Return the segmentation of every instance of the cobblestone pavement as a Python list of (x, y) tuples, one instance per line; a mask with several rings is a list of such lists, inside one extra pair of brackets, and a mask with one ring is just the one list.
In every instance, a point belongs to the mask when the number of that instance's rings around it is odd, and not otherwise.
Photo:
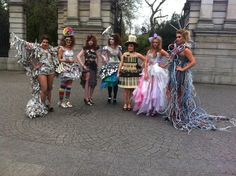
[[(30, 96), (30, 86), (28, 78), (21, 72), (0, 72), (1, 97), (0, 106), (1, 113), (0, 120), (0, 175), (3, 176), (173, 176), (236, 176), (236, 130), (234, 127), (230, 132), (193, 130), (190, 134), (174, 129), (169, 123), (160, 118), (149, 118), (143, 115), (137, 116), (132, 112), (122, 112), (121, 108), (122, 90), (119, 91), (118, 105), (106, 105), (106, 91), (101, 91), (97, 86), (94, 98), (96, 104), (92, 108), (83, 104), (83, 91), (78, 81), (74, 82), (72, 94), (72, 102), (75, 108), (67, 109), (61, 109), (56, 106), (57, 98), (58, 80), (56, 79), (54, 84), (53, 101), (55, 111), (42, 118), (30, 119), (25, 116), (24, 108)], [(201, 104), (209, 113), (225, 115), (236, 118), (236, 86), (196, 84), (196, 89), (201, 100)]]

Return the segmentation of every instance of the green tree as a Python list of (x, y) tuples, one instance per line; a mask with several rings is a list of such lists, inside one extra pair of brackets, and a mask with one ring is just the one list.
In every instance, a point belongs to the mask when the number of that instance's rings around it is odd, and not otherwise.
[(134, 14), (138, 9), (139, 5), (141, 4), (141, 0), (118, 0), (118, 5), (119, 5), (122, 12), (122, 18), (124, 22), (125, 26), (126, 26), (128, 27), (122, 30), (128, 30), (130, 34), (131, 33), (132, 25), (132, 20), (135, 19), (135, 14)]
[(139, 35), (137, 38), (138, 48), (137, 46), (136, 51), (140, 52), (141, 54), (146, 55), (146, 53), (150, 47), (150, 43), (148, 42), (149, 34), (147, 33), (145, 34)]
[(57, 7), (56, 0), (36, 0), (38, 1), (32, 0), (25, 0), (25, 8), (27, 23), (26, 21), (27, 27), (27, 40), (33, 42), (35, 42), (35, 40), (39, 41), (41, 35), (46, 34), (50, 37), (50, 41), (52, 45), (57, 45)]
[[(165, 21), (159, 24), (159, 28), (154, 31), (156, 33), (160, 36), (161, 36), (163, 40), (162, 45), (163, 43), (163, 49), (168, 50), (168, 46), (175, 41), (176, 35), (176, 29), (175, 29), (170, 25), (176, 26), (174, 27), (179, 28), (178, 25), (179, 27), (178, 21), (183, 21), (182, 17), (181, 16), (177, 14), (173, 14), (171, 20)], [(136, 50), (141, 53), (145, 55), (150, 46), (150, 43), (148, 42), (149, 34), (150, 30), (148, 33), (140, 35), (137, 37), (137, 41), (139, 45), (138, 46)]]
[[(150, 25), (151, 29), (150, 34), (153, 34), (155, 30), (157, 27), (158, 23), (157, 19), (159, 19), (168, 16), (166, 15), (162, 16), (161, 14), (162, 8), (161, 10), (162, 5), (167, 1), (165, 0), (158, 0), (160, 1), (156, 0), (151, 1), (149, 0), (145, 0), (146, 4), (150, 7), (151, 11), (151, 14), (149, 19), (150, 23)], [(158, 14), (160, 15), (157, 15)]]
[(172, 25), (176, 27), (177, 28), (179, 28), (178, 24), (179, 23), (177, 22), (182, 20), (181, 16), (175, 13), (172, 16), (171, 20), (166, 21), (160, 24), (158, 29), (154, 31), (163, 38), (163, 47), (166, 51), (168, 48), (168, 46), (169, 44), (174, 42), (176, 37), (176, 30)]

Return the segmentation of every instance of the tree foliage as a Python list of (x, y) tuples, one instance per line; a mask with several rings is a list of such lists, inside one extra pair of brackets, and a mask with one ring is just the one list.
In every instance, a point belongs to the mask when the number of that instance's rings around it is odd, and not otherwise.
[(163, 38), (163, 48), (167, 50), (169, 44), (174, 42), (176, 38), (176, 29), (175, 29), (170, 25), (176, 26), (174, 27), (179, 28), (178, 25), (178, 21), (181, 20), (181, 16), (177, 14), (174, 13), (172, 16), (171, 20), (166, 21), (160, 24), (158, 29), (154, 31)]
[(26, 17), (27, 23), (26, 21), (27, 27), (27, 40), (33, 42), (35, 42), (35, 40), (39, 41), (41, 35), (46, 34), (50, 37), (50, 42), (54, 45), (58, 44), (57, 43), (57, 11), (56, 0), (36, 0), (38, 1), (32, 0), (25, 0), (25, 7)]
[[(155, 30), (158, 24), (158, 23), (157, 19), (163, 18), (167, 16), (167, 15), (162, 16), (161, 12), (162, 8), (161, 10), (162, 5), (168, 0), (155, 0), (151, 1), (149, 0), (145, 0), (146, 4), (150, 7), (151, 11), (151, 14), (149, 19), (150, 23), (151, 30), (150, 32), (152, 35)], [(160, 13), (159, 14), (159, 15), (156, 14)]]
[(134, 14), (138, 9), (139, 5), (141, 4), (141, 0), (118, 0), (118, 6), (119, 4), (121, 11), (122, 9), (122, 15), (124, 23), (128, 28), (129, 33), (131, 33), (132, 25), (132, 20), (135, 19), (135, 14)]
[[(165, 21), (159, 24), (159, 25), (158, 29), (157, 29), (153, 32), (158, 34), (158, 35), (162, 37), (162, 45), (163, 49), (168, 50), (168, 45), (174, 42), (176, 37), (176, 29), (175, 29), (170, 25), (176, 26), (174, 27), (179, 28), (178, 25), (178, 20), (182, 21), (180, 15), (176, 14), (173, 14), (171, 20)], [(139, 45), (137, 49), (137, 51), (143, 54), (147, 54), (146, 53), (150, 46), (150, 43), (148, 42), (149, 34), (150, 33), (146, 33), (139, 36), (138, 35), (138, 40), (137, 40)]]

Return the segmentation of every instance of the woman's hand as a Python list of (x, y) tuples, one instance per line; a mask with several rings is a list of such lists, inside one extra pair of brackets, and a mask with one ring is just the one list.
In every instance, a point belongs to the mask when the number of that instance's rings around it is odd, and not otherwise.
[(33, 64), (34, 69), (36, 69), (36, 70), (40, 68), (42, 65), (42, 63), (36, 63), (38, 64)]
[(68, 63), (74, 63), (76, 61), (74, 59), (70, 59), (69, 58)]
[(147, 80), (148, 80), (148, 74), (146, 72), (144, 75), (144, 79)]
[(25, 48), (28, 49), (32, 49), (33, 48), (33, 44), (28, 42), (25, 43)]
[(182, 72), (186, 70), (182, 67), (178, 66), (176, 68), (177, 71), (181, 71)]
[(117, 73), (117, 78), (119, 78), (119, 74), (120, 75), (118, 71)]
[(89, 69), (84, 65), (83, 64), (82, 68), (87, 71)]

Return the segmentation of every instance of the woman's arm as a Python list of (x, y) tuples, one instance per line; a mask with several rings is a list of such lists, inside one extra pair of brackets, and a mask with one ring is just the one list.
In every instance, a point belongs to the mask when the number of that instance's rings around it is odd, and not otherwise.
[(105, 48), (104, 47), (101, 55), (103, 65), (104, 64), (108, 62), (108, 56), (107, 52)]
[(121, 60), (122, 54), (121, 50), (119, 50), (119, 60)]
[(169, 58), (169, 56), (168, 52), (166, 52), (163, 48), (160, 52), (161, 56), (164, 57), (162, 56)]
[(58, 57), (59, 63), (65, 62), (65, 59), (63, 59), (63, 52), (64, 52), (62, 48), (60, 47), (58, 51)]
[(144, 65), (144, 78), (147, 79), (148, 78), (147, 71), (147, 57), (145, 57), (141, 54), (139, 53), (137, 53), (138, 58), (139, 58), (143, 61)]
[(176, 70), (181, 71), (185, 71), (189, 69), (195, 65), (196, 63), (195, 57), (193, 55), (190, 49), (186, 48), (183, 52), (184, 56), (186, 56), (186, 57), (189, 61), (189, 62), (186, 66), (182, 67), (178, 66), (177, 65)]
[(25, 41), (25, 48), (29, 50), (35, 49), (34, 48), (34, 47), (33, 43), (32, 43)]
[(102, 61), (101, 55), (98, 51), (97, 49), (96, 54), (96, 62), (98, 66), (99, 60), (100, 58)]
[(77, 60), (80, 64), (82, 67), (82, 68), (86, 69), (86, 67), (82, 61), (81, 62), (81, 58), (84, 54), (84, 50), (82, 49), (77, 55)]
[(145, 62), (146, 58), (141, 54), (136, 52), (136, 56), (144, 62)]
[(123, 65), (124, 55), (121, 56), (121, 61), (120, 61), (117, 73), (117, 77), (119, 77), (121, 68)]
[[(160, 52), (161, 57), (163, 57), (168, 58), (169, 61), (169, 57), (168, 51), (167, 53), (163, 48)], [(160, 63), (159, 65), (160, 67), (165, 68), (168, 66), (169, 62), (165, 63), (166, 64)]]
[(144, 71), (144, 75), (145, 73), (144, 78), (147, 79), (148, 79), (148, 62), (150, 55), (149, 57), (149, 53), (152, 51), (148, 50), (148, 52), (146, 54), (145, 64)]

